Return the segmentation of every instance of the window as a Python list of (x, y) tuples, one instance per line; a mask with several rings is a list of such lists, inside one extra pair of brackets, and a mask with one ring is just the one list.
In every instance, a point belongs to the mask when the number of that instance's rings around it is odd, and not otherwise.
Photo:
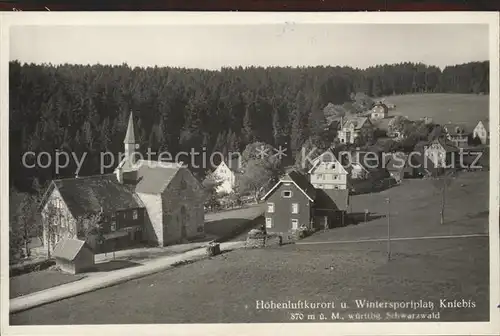
[(110, 231), (112, 232), (116, 231), (116, 222), (114, 219), (111, 223), (110, 227)]
[(298, 214), (299, 212), (299, 204), (297, 203), (292, 203), (292, 214)]
[(272, 228), (272, 218), (266, 218), (266, 228)]
[(291, 220), (292, 228), (293, 230), (297, 230), (298, 228), (298, 221), (297, 219), (293, 219)]
[(282, 193), (282, 197), (287, 198), (291, 198), (292, 196), (292, 191), (286, 190), (288, 191), (283, 191)]
[(338, 175), (337, 174), (333, 174), (333, 179), (336, 179), (334, 180), (338, 179)]
[(268, 203), (267, 206), (267, 212), (270, 213), (274, 213), (274, 203)]
[(133, 210), (132, 215), (134, 220), (137, 220), (138, 218), (138, 212), (137, 210)]

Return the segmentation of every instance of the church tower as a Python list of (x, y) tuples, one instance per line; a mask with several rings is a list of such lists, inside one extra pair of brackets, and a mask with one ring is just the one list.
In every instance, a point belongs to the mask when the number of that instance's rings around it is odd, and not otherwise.
[(130, 165), (129, 167), (131, 168), (135, 162), (135, 158), (134, 155), (136, 147), (135, 136), (134, 127), (133, 114), (131, 111), (129, 118), (127, 130), (124, 141), (124, 149), (125, 149), (124, 153), (124, 157)]
[(134, 181), (135, 179), (137, 167), (135, 167), (136, 162), (136, 158), (134, 154), (137, 147), (135, 139), (135, 135), (133, 118), (133, 114), (131, 111), (129, 118), (128, 125), (126, 133), (124, 140), (124, 154), (123, 158), (115, 170), (115, 174), (117, 179), (120, 183)]

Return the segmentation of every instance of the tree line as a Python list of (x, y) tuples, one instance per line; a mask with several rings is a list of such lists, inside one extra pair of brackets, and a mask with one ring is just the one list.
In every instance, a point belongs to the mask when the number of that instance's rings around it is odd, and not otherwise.
[(56, 174), (54, 167), (42, 168), (25, 168), (22, 163), (22, 155), (29, 151), (55, 153), (56, 150), (73, 152), (79, 157), (86, 153), (85, 161), (80, 172), (81, 176), (100, 173), (100, 153), (107, 151), (114, 153), (122, 152), (128, 118), (131, 111), (135, 114), (136, 137), (141, 146), (140, 150), (167, 151), (174, 155), (181, 151), (218, 152), (225, 154), (245, 149), (248, 144), (258, 142), (287, 148), (288, 158), (294, 158), (307, 139), (321, 134), (327, 123), (324, 108), (330, 104), (355, 107), (352, 94), (361, 93), (371, 97), (413, 93), (489, 93), (489, 62), (475, 62), (443, 68), (417, 63), (404, 63), (371, 67), (366, 69), (355, 69), (348, 67), (251, 67), (223, 68), (217, 71), (163, 67), (133, 68), (127, 65), (48, 65), (22, 64), (14, 60), (10, 65), (10, 124), (10, 184), (20, 190), (28, 191), (36, 176), (42, 184), (54, 178), (73, 177), (76, 168), (73, 163)]

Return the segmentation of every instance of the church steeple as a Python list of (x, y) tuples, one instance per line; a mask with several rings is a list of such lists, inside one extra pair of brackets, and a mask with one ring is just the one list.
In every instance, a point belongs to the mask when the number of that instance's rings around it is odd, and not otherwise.
[(133, 112), (131, 112), (130, 115), (128, 123), (128, 126), (126, 134), (124, 141), (124, 144), (135, 144), (135, 136), (134, 127), (133, 116)]
[(135, 137), (134, 126), (133, 115), (133, 111), (130, 114), (126, 135), (124, 141), (125, 158), (127, 162), (124, 167), (125, 171), (131, 168), (135, 163), (135, 155), (136, 150), (139, 146), (136, 144)]
[(131, 111), (129, 118), (128, 126), (124, 141), (124, 154), (123, 158), (118, 166), (115, 170), (115, 172), (117, 179), (120, 183), (124, 183), (127, 180), (131, 181), (135, 180), (135, 176), (137, 167), (135, 167), (136, 161), (136, 150), (139, 146), (135, 143), (135, 137), (133, 117), (133, 113)]

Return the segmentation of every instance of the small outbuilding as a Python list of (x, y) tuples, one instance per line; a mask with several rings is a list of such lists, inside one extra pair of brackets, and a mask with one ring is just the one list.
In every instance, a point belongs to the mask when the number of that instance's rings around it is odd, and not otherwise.
[(56, 245), (53, 254), (53, 256), (56, 262), (56, 266), (60, 268), (64, 272), (75, 274), (90, 270), (94, 265), (94, 253), (91, 247), (84, 241), (76, 239), (61, 239)]

